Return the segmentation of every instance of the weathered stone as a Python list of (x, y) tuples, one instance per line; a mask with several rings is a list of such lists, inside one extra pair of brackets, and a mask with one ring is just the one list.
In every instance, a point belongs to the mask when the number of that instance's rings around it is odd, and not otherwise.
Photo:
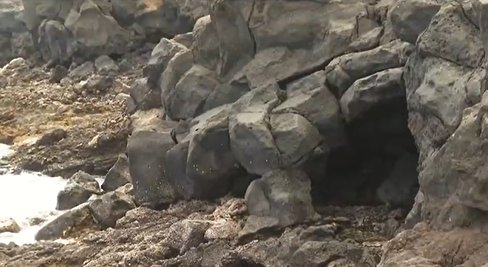
[(62, 214), (56, 218), (44, 225), (37, 233), (35, 237), (36, 240), (53, 240), (66, 237), (73, 233), (82, 229), (86, 227), (93, 227), (95, 223), (93, 219), (92, 215), (87, 203), (76, 207)]
[(261, 175), (269, 171), (280, 167), (281, 165), (279, 152), (275, 145), (274, 140), (268, 125), (268, 112), (279, 103), (279, 90), (276, 85), (266, 86), (250, 91), (233, 104), (231, 114), (229, 126), (232, 150), (236, 159), (249, 173)]
[[(432, 22), (419, 39), (417, 44), (418, 48), (422, 54), (441, 58), (456, 64), (474, 68), (479, 67), (485, 54), (484, 47), (479, 31), (473, 25), (471, 21), (466, 18), (462, 5), (456, 2), (442, 6), (438, 13), (432, 18)], [(439, 42), (439, 40), (444, 40), (444, 42)]]
[(210, 15), (211, 21), (213, 22), (218, 36), (220, 52), (219, 63), (217, 67), (217, 73), (222, 77), (232, 77), (234, 73), (250, 60), (251, 60), (255, 52), (255, 45), (248, 26), (246, 19), (241, 12), (239, 5), (251, 6), (251, 3), (238, 2), (232, 1), (220, 0), (213, 3)]
[(108, 172), (101, 186), (104, 191), (113, 191), (122, 186), (126, 184), (131, 182), (128, 157), (124, 154), (121, 154), (118, 158), (116, 163), (114, 165)]
[(11, 219), (4, 220), (0, 220), (0, 234), (3, 233), (9, 232), (10, 233), (16, 233), (20, 232), (21, 229), (17, 222), (14, 219), (10, 218)]
[(90, 61), (88, 61), (84, 63), (71, 70), (67, 77), (69, 77), (76, 80), (80, 80), (86, 78), (95, 72), (95, 68), (93, 63)]
[(119, 191), (107, 193), (100, 197), (94, 200), (89, 203), (89, 208), (96, 222), (102, 226), (102, 228), (114, 227), (116, 225), (116, 221), (124, 216), (128, 210), (134, 209), (136, 207), (134, 203), (131, 198), (127, 195)]
[(344, 127), (338, 102), (335, 97), (325, 86), (325, 77), (323, 72), (317, 72), (288, 86), (288, 98), (273, 110), (273, 113), (281, 114), (282, 113), (296, 113), (302, 115), (316, 127), (324, 138), (324, 143), (328, 146), (332, 148), (343, 146), (346, 143)]
[(182, 45), (188, 49), (192, 49), (191, 48), (193, 45), (194, 40), (194, 36), (193, 32), (189, 32), (187, 33), (179, 34), (175, 36), (172, 40)]
[(166, 108), (169, 116), (175, 120), (181, 120), (190, 119), (202, 113), (201, 108), (211, 93), (216, 89), (219, 84), (216, 74), (202, 66), (195, 65), (184, 74), (176, 85), (168, 102)]
[(405, 90), (402, 78), (403, 72), (403, 68), (396, 68), (382, 71), (356, 81), (343, 95), (340, 100), (342, 112), (346, 120), (349, 121), (359, 118), (369, 111), (375, 108), (397, 99), (405, 99)]
[(429, 26), (431, 20), (438, 11), (441, 5), (437, 0), (400, 0), (392, 7), (388, 15), (390, 21), (394, 31), (398, 37), (404, 41), (415, 44), (419, 35)]
[(291, 113), (285, 113), (283, 114), (274, 114), (270, 116), (270, 120), (271, 132), (277, 148), (280, 152), (281, 156), (281, 163), (284, 166), (293, 166), (304, 162), (315, 148), (319, 145), (322, 139), (318, 130), (306, 119), (299, 114)]
[[(289, 266), (323, 266), (326, 264), (329, 266), (376, 266), (376, 262), (374, 256), (370, 254), (367, 250), (358, 245), (334, 240), (329, 241), (310, 241), (303, 244), (293, 255)], [(344, 265), (332, 265), (332, 262), (336, 261), (337, 257), (343, 259), (342, 264)]]
[(172, 248), (176, 250), (181, 254), (183, 254), (192, 248), (196, 247), (205, 241), (204, 235), (206, 230), (210, 227), (210, 223), (208, 221), (192, 220), (183, 220), (172, 225), (168, 230), (169, 232), (167, 237), (164, 242), (168, 244)]
[(247, 219), (244, 227), (239, 233), (239, 239), (242, 240), (255, 237), (263, 232), (278, 228), (280, 227), (280, 222), (278, 218), (272, 217), (250, 215)]
[(153, 207), (157, 207), (163, 204), (167, 204), (175, 201), (177, 196), (173, 188), (169, 183), (167, 179), (167, 174), (165, 168), (165, 163), (167, 160), (166, 152), (175, 145), (169, 133), (170, 132), (160, 132), (138, 131), (132, 135), (129, 139), (127, 148), (129, 161), (131, 179), (134, 186), (135, 198), (138, 205)]
[(78, 9), (71, 9), (65, 21), (66, 28), (70, 30), (77, 43), (77, 53), (84, 58), (94, 55), (121, 54), (129, 50), (129, 33), (119, 25), (115, 19), (105, 12), (92, 0), (82, 2)]
[(238, 176), (241, 170), (234, 157), (230, 145), (230, 139), (228, 127), (229, 106), (222, 106), (222, 108), (217, 108), (208, 112), (197, 118), (193, 121), (199, 121), (191, 128), (187, 167), (187, 175), (195, 181), (195, 188), (202, 192), (196, 195), (202, 197), (208, 197), (213, 198), (222, 196), (228, 192), (234, 177)]
[(98, 183), (94, 177), (82, 171), (79, 171), (72, 176), (63, 190), (58, 193), (57, 200), (57, 204), (56, 209), (60, 210), (64, 210), (72, 208), (87, 201), (92, 195), (100, 193), (100, 187)]
[(143, 74), (147, 79), (148, 86), (152, 88), (157, 88), (161, 76), (163, 72), (166, 68), (170, 60), (179, 52), (185, 50), (185, 47), (175, 41), (162, 38), (158, 44), (154, 48), (152, 52), (149, 60), (143, 70)]
[(335, 90), (337, 95), (340, 96), (357, 80), (373, 74), (387, 69), (400, 67), (404, 65), (408, 57), (413, 50), (413, 46), (411, 44), (396, 40), (371, 50), (353, 53), (344, 55), (333, 60), (325, 69), (328, 84)]
[(276, 217), (279, 221), (280, 225), (285, 226), (306, 221), (312, 219), (315, 215), (310, 194), (311, 188), (309, 179), (305, 173), (299, 170), (278, 170), (267, 173), (260, 179), (254, 181), (250, 184), (245, 197), (249, 212), (252, 215), (270, 217)]
[(194, 38), (194, 43), (192, 47), (193, 56), (196, 63), (206, 67), (211, 70), (216, 70), (218, 64), (219, 56), (219, 41), (215, 27), (211, 20), (211, 16), (206, 16), (199, 19), (196, 23), (193, 30)]
[(137, 110), (147, 110), (157, 108), (161, 108), (161, 93), (159, 90), (155, 90), (151, 89), (148, 85), (148, 78), (142, 78), (136, 80), (133, 84), (130, 89), (130, 95), (133, 100)]
[(67, 73), (69, 73), (67, 68), (61, 65), (56, 65), (51, 71), (50, 78), (50, 82), (54, 83), (58, 83), (64, 78), (69, 74)]
[(234, 240), (238, 235), (241, 228), (237, 222), (233, 221), (223, 220), (219, 220), (211, 225), (206, 231), (204, 236), (206, 240), (216, 240), (220, 239), (229, 240)]
[(417, 55), (410, 58), (405, 69), (404, 77), (407, 94), (407, 101), (409, 112), (409, 128), (415, 138), (422, 159), (444, 143), (447, 138), (451, 135), (458, 126), (461, 121), (462, 113), (465, 108), (479, 101), (482, 92), (484, 75), (485, 71), (481, 69), (476, 69), (472, 70), (438, 58), (429, 57), (422, 59)]
[(119, 71), (119, 67), (118, 66), (113, 59), (106, 55), (103, 55), (99, 57), (94, 61), (95, 70), (96, 69), (98, 73), (103, 74), (114, 74), (118, 72)]
[(50, 60), (58, 63), (62, 63), (69, 62), (70, 58), (74, 53), (76, 49), (73, 44), (73, 40), (69, 31), (63, 24), (58, 21), (50, 20), (46, 20), (40, 25), (39, 30), (39, 44), (40, 50), (44, 60), (48, 61)]
[(190, 50), (185, 50), (176, 54), (169, 62), (160, 79), (161, 97), (161, 101), (167, 112), (169, 104), (173, 97), (176, 85), (180, 79), (193, 65), (193, 56)]

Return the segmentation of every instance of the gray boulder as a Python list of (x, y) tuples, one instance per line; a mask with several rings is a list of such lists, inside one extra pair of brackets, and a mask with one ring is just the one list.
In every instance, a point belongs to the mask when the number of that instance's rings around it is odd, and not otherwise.
[(187, 49), (177, 53), (169, 62), (167, 66), (161, 76), (160, 81), (161, 97), (161, 101), (167, 112), (168, 111), (168, 107), (175, 93), (175, 88), (177, 84), (180, 79), (193, 65), (193, 56), (191, 50)]
[(233, 104), (229, 124), (230, 140), (233, 153), (238, 162), (246, 169), (248, 173), (262, 175), (267, 172), (279, 168), (281, 165), (280, 153), (277, 148), (268, 123), (269, 118), (268, 113), (274, 107), (279, 104), (279, 88), (275, 85), (269, 85), (250, 91)]
[[(480, 67), (485, 52), (484, 47), (479, 30), (474, 27), (472, 23), (465, 15), (463, 7), (460, 3), (454, 2), (442, 6), (438, 13), (432, 18), (432, 22), (419, 39), (417, 45), (419, 50), (424, 54), (444, 59), (453, 63), (464, 66), (474, 68)], [(438, 40), (450, 40), (446, 42), (439, 43)]]
[(328, 84), (333, 87), (330, 89), (335, 89), (338, 96), (341, 96), (356, 80), (390, 68), (395, 68), (403, 66), (414, 48), (411, 44), (396, 40), (371, 50), (353, 53), (344, 55), (333, 60), (325, 69)]
[(429, 154), (436, 148), (442, 145), (458, 126), (461, 121), (463, 110), (470, 105), (479, 102), (483, 86), (483, 79), (485, 71), (482, 69), (469, 69), (438, 58), (429, 57), (422, 60), (419, 56), (415, 56), (409, 59), (404, 76), (407, 93), (407, 101), (409, 112), (409, 128), (415, 138), (422, 159)]
[(175, 144), (168, 130), (167, 132), (139, 131), (132, 134), (128, 141), (127, 149), (129, 161), (130, 174), (134, 188), (135, 198), (137, 204), (154, 208), (164, 204), (168, 204), (173, 202), (178, 198), (173, 188), (169, 183), (166, 172), (165, 165), (167, 159), (166, 152), (170, 150)]
[(242, 171), (233, 155), (230, 145), (230, 140), (228, 127), (229, 106), (221, 106), (207, 112), (192, 120), (192, 125), (186, 138), (168, 152), (167, 156), (166, 167), (169, 179), (179, 193), (186, 198), (212, 199), (221, 197), (228, 193), (235, 177), (238, 177)]
[(105, 191), (113, 191), (122, 186), (126, 184), (131, 182), (128, 157), (124, 154), (121, 154), (118, 158), (116, 162), (106, 175), (101, 187)]
[(405, 90), (402, 78), (403, 72), (403, 68), (396, 68), (382, 71), (356, 81), (343, 95), (340, 100), (342, 112), (346, 120), (349, 121), (359, 118), (370, 110), (397, 99), (405, 99)]
[(251, 8), (252, 2), (241, 2), (222, 0), (213, 2), (210, 14), (211, 21), (214, 23), (218, 38), (220, 54), (219, 61), (217, 68), (217, 74), (222, 77), (226, 77), (230, 78), (245, 64), (254, 57), (255, 49), (255, 44), (248, 25), (248, 19), (243, 13), (244, 7)]
[(63, 190), (58, 193), (57, 199), (57, 203), (56, 210), (66, 210), (74, 207), (85, 202), (94, 194), (100, 194), (100, 188), (99, 184), (96, 179), (92, 176), (82, 171), (77, 171), (69, 180), (66, 186)]
[(75, 232), (88, 227), (94, 227), (95, 223), (93, 219), (92, 215), (87, 203), (84, 204), (69, 210), (42, 226), (40, 230), (36, 233), (35, 238), (37, 241), (44, 240), (53, 240), (66, 237)]
[(248, 210), (251, 215), (271, 217), (277, 218), (281, 226), (286, 226), (307, 221), (313, 218), (315, 214), (312, 204), (312, 200), (310, 194), (311, 188), (310, 181), (306, 174), (299, 170), (277, 170), (269, 172), (259, 179), (252, 182), (248, 188), (245, 197)]
[(167, 106), (165, 106), (170, 117), (175, 120), (181, 120), (190, 119), (202, 113), (203, 112), (202, 107), (209, 96), (219, 85), (218, 79), (215, 73), (202, 66), (194, 65), (185, 73), (177, 83), (171, 95), (168, 100)]
[(106, 55), (103, 55), (99, 57), (94, 61), (95, 70), (96, 69), (98, 73), (103, 74), (115, 74), (119, 71), (119, 67), (113, 59)]
[(168, 230), (168, 235), (164, 241), (168, 246), (177, 251), (180, 255), (183, 254), (192, 248), (194, 248), (205, 242), (205, 238), (204, 237), (206, 230), (210, 227), (210, 223), (208, 221), (194, 220), (183, 220), (173, 224)]
[(156, 108), (161, 108), (162, 104), (161, 103), (161, 92), (155, 89), (151, 89), (148, 83), (148, 78), (142, 78), (136, 80), (133, 84), (130, 89), (130, 95), (132, 99), (135, 106), (135, 110), (148, 110)]
[(273, 113), (279, 114), (284, 113), (296, 113), (301, 115), (313, 124), (319, 131), (323, 137), (325, 145), (334, 148), (342, 146), (346, 143), (344, 125), (340, 111), (340, 107), (336, 98), (325, 85), (325, 74), (322, 70), (292, 83), (287, 86), (288, 98), (275, 108), (273, 109)]
[(206, 67), (211, 70), (216, 70), (218, 64), (219, 56), (219, 41), (216, 29), (214, 24), (212, 21), (210, 16), (206, 16), (199, 19), (196, 23), (193, 29), (194, 41), (192, 48), (193, 56), (196, 64), (199, 64)]
[(431, 20), (440, 8), (441, 4), (439, 1), (433, 0), (401, 0), (396, 2), (389, 12), (388, 16), (394, 31), (397, 36), (402, 40), (410, 43), (415, 44), (419, 35), (429, 26)]
[(291, 113), (285, 113), (283, 114), (274, 114), (270, 116), (271, 133), (274, 139), (275, 144), (281, 155), (281, 164), (284, 166), (292, 166), (297, 165), (306, 161), (311, 152), (319, 145), (322, 139), (318, 130), (306, 119), (299, 114)]
[(79, 7), (71, 9), (64, 23), (67, 29), (70, 31), (78, 46), (77, 51), (82, 57), (88, 57), (93, 55), (120, 54), (127, 52), (130, 46), (130, 37), (128, 32), (119, 25), (115, 19), (100, 6), (96, 2), (91, 1), (83, 1)]
[(71, 34), (67, 28), (63, 24), (58, 21), (52, 20), (46, 20), (39, 26), (39, 43), (40, 51), (45, 61), (51, 60), (57, 63), (63, 63), (69, 61), (71, 57), (74, 53), (76, 49), (73, 44), (73, 40)]
[(107, 193), (100, 197), (93, 200), (89, 203), (89, 208), (96, 222), (104, 228), (113, 227), (116, 225), (117, 220), (125, 216), (126, 212), (136, 207), (134, 203), (131, 198), (127, 195), (119, 191)]
[(160, 85), (158, 83), (163, 72), (166, 68), (170, 60), (179, 52), (185, 50), (185, 47), (175, 41), (164, 38), (163, 37), (157, 45), (156, 45), (151, 53), (151, 57), (146, 65), (143, 69), (143, 74), (147, 79), (148, 85), (152, 88), (156, 88)]

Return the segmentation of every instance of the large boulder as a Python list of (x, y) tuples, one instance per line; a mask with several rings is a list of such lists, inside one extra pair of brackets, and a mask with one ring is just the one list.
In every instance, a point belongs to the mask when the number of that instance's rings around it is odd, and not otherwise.
[(69, 180), (66, 186), (63, 190), (58, 193), (57, 200), (57, 204), (56, 209), (61, 210), (65, 210), (70, 209), (81, 204), (85, 202), (94, 194), (100, 194), (100, 188), (99, 184), (96, 179), (92, 176), (82, 171), (79, 171), (72, 176)]
[(116, 162), (106, 175), (101, 187), (105, 191), (113, 191), (122, 186), (126, 184), (131, 182), (128, 157), (124, 154), (121, 154), (118, 158)]
[(253, 90), (246, 94), (233, 104), (229, 125), (231, 147), (234, 155), (238, 162), (246, 169), (248, 173), (262, 175), (281, 166), (280, 157), (280, 153), (276, 145), (268, 123), (268, 112), (279, 103), (279, 88), (275, 85), (269, 85)]
[(127, 195), (119, 191), (107, 193), (100, 197), (93, 200), (89, 203), (89, 207), (95, 221), (103, 228), (114, 227), (116, 224), (117, 220), (125, 216), (126, 212), (136, 207), (134, 203), (131, 198)]
[(249, 213), (252, 215), (277, 218), (281, 226), (286, 226), (307, 221), (313, 218), (315, 214), (310, 193), (311, 189), (310, 180), (304, 172), (299, 170), (276, 170), (266, 174), (261, 178), (252, 182), (248, 188), (245, 197)]
[(170, 150), (175, 144), (170, 134), (170, 128), (165, 132), (149, 131), (145, 130), (134, 132), (129, 139), (127, 147), (130, 173), (133, 185), (134, 185), (135, 199), (138, 205), (148, 206), (155, 208), (161, 205), (172, 203), (177, 199), (177, 195), (173, 188), (170, 184), (167, 176), (165, 166), (167, 159), (166, 152)]
[(224, 0), (218, 0), (213, 3), (210, 15), (211, 20), (214, 24), (218, 36), (220, 56), (217, 68), (217, 73), (222, 77), (227, 77), (231, 78), (236, 72), (254, 56), (255, 50), (255, 44), (248, 25), (248, 19), (243, 13), (244, 7), (251, 8), (252, 2), (240, 2)]
[(193, 56), (191, 50), (185, 49), (174, 55), (174, 56), (168, 63), (167, 67), (163, 72), (160, 78), (161, 101), (167, 112), (168, 111), (168, 107), (175, 93), (175, 88), (177, 84), (180, 79), (193, 65)]
[(274, 114), (270, 116), (271, 133), (274, 139), (275, 144), (281, 155), (281, 164), (284, 166), (290, 166), (297, 165), (304, 162), (313, 150), (319, 145), (322, 140), (319, 132), (309, 121), (299, 114), (291, 113), (285, 113), (283, 114)]
[(202, 113), (202, 107), (209, 95), (218, 87), (219, 83), (218, 79), (215, 73), (202, 66), (194, 65), (185, 73), (177, 83), (170, 97), (166, 107), (169, 116), (175, 120), (181, 120), (190, 119)]
[(186, 138), (167, 153), (166, 168), (168, 172), (168, 177), (178, 192), (186, 198), (214, 199), (223, 196), (228, 193), (234, 180), (242, 171), (233, 155), (230, 143), (229, 128), (229, 106), (224, 105), (209, 111), (192, 120), (192, 125)]
[[(407, 61), (404, 78), (407, 92), (407, 100), (409, 111), (409, 127), (416, 141), (422, 159), (441, 146), (455, 130), (461, 121), (462, 113), (464, 109), (480, 101), (486, 73), (485, 69), (476, 67), (480, 64), (483, 51), (483, 44), (477, 31), (465, 18), (461, 6), (453, 4), (447, 4), (434, 16), (432, 25), (421, 36), (418, 41), (418, 52)], [(471, 40), (465, 42), (460, 40)]]
[(396, 2), (390, 10), (388, 16), (394, 31), (397, 36), (402, 40), (410, 43), (415, 44), (419, 35), (428, 27), (433, 17), (440, 8), (441, 4), (439, 1), (433, 0), (401, 0)]
[(206, 67), (212, 70), (216, 70), (219, 58), (219, 41), (214, 23), (213, 24), (210, 16), (206, 16), (199, 19), (196, 23), (193, 30), (194, 42), (192, 48), (193, 56), (196, 63)]
[(91, 0), (86, 0), (80, 5), (72, 8), (67, 16), (64, 24), (71, 33), (74, 39), (77, 43), (77, 51), (80, 56), (87, 57), (91, 55), (116, 54), (122, 54), (128, 51), (129, 47), (130, 39), (129, 33), (125, 29), (121, 27), (115, 19), (107, 13), (95, 2)]
[(369, 111), (377, 107), (393, 101), (397, 99), (405, 99), (405, 90), (402, 78), (403, 72), (403, 68), (396, 68), (382, 71), (358, 80), (345, 92), (340, 101), (342, 112), (346, 120), (349, 121), (359, 118)]
[(74, 42), (71, 35), (69, 31), (61, 22), (53, 20), (46, 20), (42, 22), (39, 28), (39, 44), (40, 50), (42, 55), (45, 60), (51, 60), (57, 63), (63, 63), (68, 61), (75, 51)]
[(279, 114), (286, 113), (296, 113), (301, 115), (313, 124), (319, 131), (323, 138), (326, 145), (332, 148), (343, 146), (346, 143), (344, 126), (338, 102), (335, 97), (325, 85), (325, 71), (319, 71), (287, 85), (288, 98), (273, 109), (273, 113)]
[[(269, 1), (262, 3), (260, 8), (256, 8), (249, 13), (249, 27), (255, 44), (256, 56), (236, 75), (248, 78), (253, 87), (275, 80), (282, 81), (287, 81), (303, 74), (320, 68), (336, 57), (351, 50), (348, 44), (360, 35), (378, 26), (377, 22), (368, 18), (364, 12), (366, 6), (358, 1), (327, 2), (307, 1)], [(250, 9), (245, 4), (234, 2), (236, 6), (240, 5), (243, 12)], [(245, 37), (240, 39), (247, 44)], [(298, 23), (290, 23), (291, 20)]]
[(158, 108), (161, 108), (162, 104), (161, 103), (161, 94), (160, 90), (151, 89), (149, 85), (148, 78), (136, 79), (130, 89), (130, 95), (133, 102), (135, 106), (135, 110), (146, 110)]
[(158, 88), (161, 75), (166, 68), (170, 60), (179, 52), (185, 50), (184, 46), (172, 40), (162, 38), (158, 44), (156, 45), (151, 53), (151, 57), (146, 65), (143, 70), (143, 75), (147, 77), (148, 85), (152, 88)]
[(53, 240), (67, 237), (80, 231), (87, 228), (96, 228), (94, 220), (88, 205), (88, 203), (85, 203), (65, 212), (54, 219), (48, 222), (39, 229), (35, 236), (35, 240)]
[(399, 40), (396, 40), (391, 42), (370, 50), (361, 52), (351, 53), (334, 59), (325, 69), (328, 84), (335, 90), (337, 95), (340, 96), (357, 80), (387, 69), (400, 67), (404, 65), (408, 57), (414, 49), (413, 45)]

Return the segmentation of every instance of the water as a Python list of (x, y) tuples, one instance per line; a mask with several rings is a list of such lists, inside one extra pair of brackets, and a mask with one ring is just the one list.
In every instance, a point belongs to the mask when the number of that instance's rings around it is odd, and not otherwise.
[[(59, 177), (49, 177), (41, 174), (29, 172), (23, 172), (19, 174), (14, 174), (8, 172), (2, 175), (2, 168), (0, 165), (0, 220), (9, 218), (13, 218), (17, 222), (21, 228), (21, 233), (0, 233), (0, 243), (6, 243), (13, 242), (19, 245), (37, 242), (33, 239), (36, 233), (42, 225), (30, 225), (29, 221), (33, 218), (40, 218), (49, 221), (61, 213), (55, 210), (56, 204), (57, 193), (64, 188), (67, 181)], [(0, 159), (8, 155), (12, 152), (7, 145), (0, 144)]]

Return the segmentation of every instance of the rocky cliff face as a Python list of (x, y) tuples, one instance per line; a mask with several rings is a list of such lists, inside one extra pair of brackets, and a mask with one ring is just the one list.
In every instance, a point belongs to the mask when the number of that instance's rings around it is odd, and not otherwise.
[[(13, 47), (0, 57), (6, 60), (19, 53), (13, 48), (19, 34), (33, 39), (32, 45), (50, 67), (75, 65), (96, 58), (95, 65), (101, 66), (107, 56), (120, 59), (152, 42), (156, 42), (138, 79), (133, 82), (127, 98), (127, 112), (131, 117), (130, 137), (127, 142), (127, 157), (120, 157), (110, 177), (124, 172), (123, 180), (115, 186), (107, 185), (112, 190), (130, 180), (136, 205), (160, 210), (179, 201), (213, 201), (230, 194), (245, 199), (248, 217), (235, 226), (240, 232), (237, 243), (213, 243), (212, 230), (218, 217), (210, 211), (196, 221), (189, 218), (171, 225), (172, 231), (181, 231), (186, 237), (164, 236), (166, 250), (158, 259), (181, 255), (176, 264), (191, 264), (188, 246), (197, 248), (197, 258), (221, 245), (232, 255), (227, 266), (257, 266), (289, 263), (296, 266), (358, 266), (480, 266), (488, 260), (488, 255), (483, 254), (488, 206), (486, 188), (485, 114), (488, 97), (486, 93), (486, 53), (488, 46), (488, 3), (481, 0), (450, 1), (414, 0), (349, 1), (233, 0), (196, 1), (25, 1), (22, 19), (16, 5), (3, 7), (0, 19), (0, 38)], [(325, 229), (296, 230), (295, 226), (323, 220), (324, 213), (317, 213), (319, 205), (347, 205), (381, 205), (410, 211), (405, 221), (392, 228), (405, 230), (385, 245), (380, 264), (368, 250), (335, 240), (313, 238)], [(294, 229), (253, 245), (247, 241), (273, 229)], [(286, 242), (287, 257), (274, 250), (265, 256), (258, 249), (273, 246), (274, 242)], [(120, 225), (119, 234), (129, 232), (127, 223)], [(433, 240), (442, 244), (436, 250)], [(180, 245), (181, 238), (189, 239)]]

